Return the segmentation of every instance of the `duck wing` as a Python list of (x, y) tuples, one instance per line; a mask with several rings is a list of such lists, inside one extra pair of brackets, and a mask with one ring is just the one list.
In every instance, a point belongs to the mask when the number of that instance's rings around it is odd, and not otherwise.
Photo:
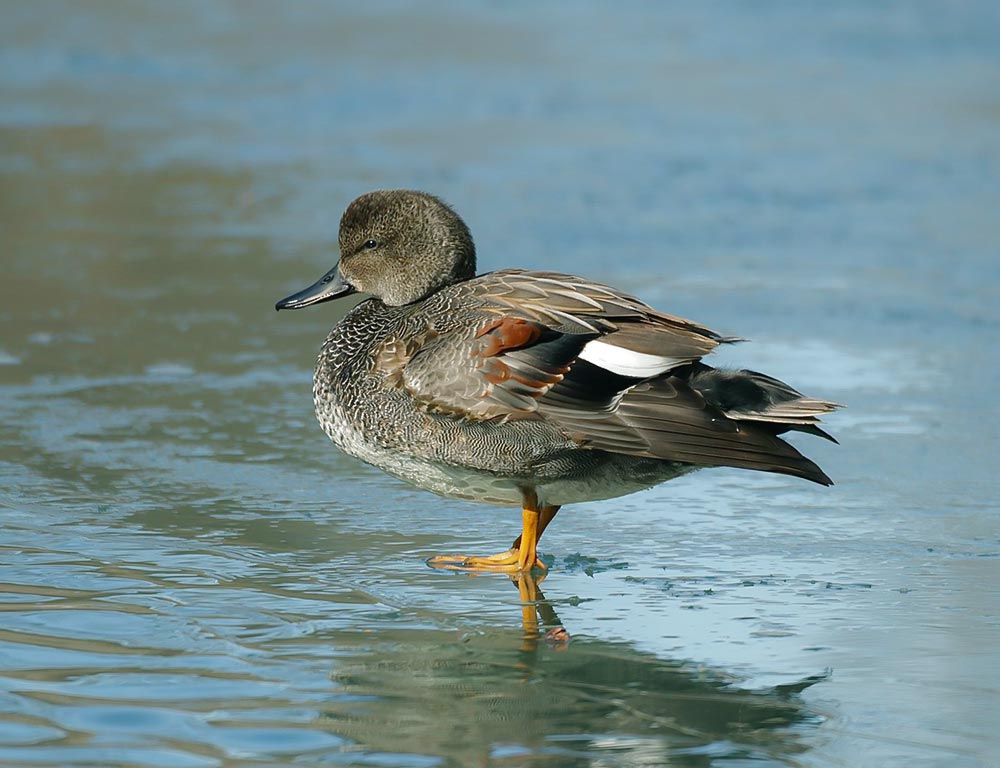
[(487, 274), (437, 293), (414, 311), (405, 346), (390, 341), (378, 364), (427, 412), (474, 420), (538, 419), (584, 448), (703, 465), (730, 466), (791, 474), (825, 484), (831, 481), (817, 466), (776, 435), (792, 428), (826, 435), (815, 426), (819, 416), (837, 405), (804, 396), (777, 379), (747, 371), (719, 371), (699, 361), (721, 343), (736, 341), (686, 319), (658, 312), (634, 297), (585, 279), (556, 273), (508, 270)]
[[(561, 383), (584, 361), (611, 371), (629, 385), (699, 359), (727, 339), (694, 322), (658, 312), (637, 299), (597, 283), (559, 273), (507, 270), (484, 275), (437, 293), (416, 308), (404, 331), (385, 345), (378, 365), (427, 410), (472, 419), (537, 418), (540, 400)], [(595, 393), (585, 391), (585, 381), (577, 381), (582, 407), (591, 407)], [(600, 399), (612, 398), (616, 391), (605, 391)]]

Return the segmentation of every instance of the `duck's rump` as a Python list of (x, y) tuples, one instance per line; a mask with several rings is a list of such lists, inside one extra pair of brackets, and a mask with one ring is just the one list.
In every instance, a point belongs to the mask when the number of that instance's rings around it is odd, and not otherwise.
[(781, 381), (755, 372), (718, 370), (698, 362), (676, 368), (668, 374), (636, 383), (585, 361), (578, 361), (568, 376), (539, 401), (539, 413), (584, 448), (704, 466), (725, 466), (795, 475), (827, 486), (833, 482), (818, 466), (777, 435), (792, 430), (809, 432), (833, 440), (817, 426), (818, 416), (837, 407), (835, 403), (805, 397)]

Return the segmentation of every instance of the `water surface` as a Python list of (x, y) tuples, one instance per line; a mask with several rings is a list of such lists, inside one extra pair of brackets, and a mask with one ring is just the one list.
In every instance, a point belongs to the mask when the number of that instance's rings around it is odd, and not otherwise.
[[(866, 3), (588, 6), (571, 14), (558, 5), (391, 4), (353, 9), (339, 3), (8, 3), (0, 34), (0, 763), (13, 765), (178, 766), (283, 765), (474, 766), (988, 766), (1000, 761), (1000, 538), (997, 521), (997, 340), (1000, 327), (1000, 20), (992, 3), (870, 5)], [(311, 360), (342, 305), (275, 315), (273, 301), (315, 279), (336, 261), (335, 228), (344, 205), (365, 189), (400, 186), (428, 189), (452, 201), (476, 233), (482, 269), (519, 266), (576, 272), (611, 282), (666, 310), (755, 341), (726, 350), (721, 362), (763, 370), (850, 407), (828, 420), (842, 445), (796, 440), (838, 483), (832, 488), (733, 470), (706, 470), (636, 496), (564, 509), (542, 542), (550, 573), (529, 616), (571, 638), (525, 637), (520, 594), (506, 577), (444, 574), (423, 565), (434, 552), (494, 552), (517, 535), (518, 512), (434, 498), (337, 453), (313, 422), (310, 399)]]

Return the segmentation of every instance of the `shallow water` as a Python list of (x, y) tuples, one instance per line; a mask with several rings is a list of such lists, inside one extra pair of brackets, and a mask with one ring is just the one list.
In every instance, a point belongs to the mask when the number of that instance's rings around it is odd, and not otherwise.
[[(327, 3), (7, 3), (0, 35), (0, 765), (199, 766), (251, 765), (506, 766), (985, 766), (1000, 762), (1000, 536), (998, 532), (996, 343), (1000, 326), (1000, 19), (994, 4), (871, 3), (593, 7), (570, 15), (556, 5), (387, 4), (374, 11)], [(804, 437), (796, 442), (838, 482), (831, 490), (783, 477), (709, 469), (636, 496), (564, 509), (542, 543), (550, 569), (537, 608), (540, 633), (562, 625), (570, 641), (525, 635), (520, 594), (504, 576), (471, 577), (429, 570), (423, 560), (436, 552), (493, 552), (517, 534), (518, 512), (436, 499), (343, 456), (329, 445), (311, 417), (310, 378), (315, 349), (343, 306), (275, 315), (272, 303), (333, 265), (338, 214), (356, 193), (387, 185), (429, 189), (452, 201), (476, 232), (482, 269), (522, 266), (584, 273), (640, 294), (658, 307), (755, 340), (726, 350), (723, 362), (760, 369), (850, 406), (828, 420), (840, 447)]]

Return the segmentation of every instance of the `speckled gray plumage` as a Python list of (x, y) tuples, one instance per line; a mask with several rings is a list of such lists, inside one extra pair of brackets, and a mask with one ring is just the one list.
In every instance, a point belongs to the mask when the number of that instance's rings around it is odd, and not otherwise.
[[(622, 485), (636, 491), (689, 470), (689, 466), (598, 451), (580, 451), (578, 444), (545, 421), (530, 419), (468, 419), (418, 403), (409, 392), (378, 367), (379, 350), (426, 331), (425, 307), (390, 307), (373, 298), (358, 305), (332, 329), (321, 350), (314, 377), (314, 402), (318, 420), (329, 437), (343, 450), (409, 482), (442, 495), (499, 504), (520, 505), (524, 488), (533, 488), (550, 504), (617, 496)], [(458, 314), (435, 315), (443, 334), (463, 321)], [(588, 480), (574, 495), (565, 485), (584, 479)], [(546, 496), (546, 487), (558, 494)]]

